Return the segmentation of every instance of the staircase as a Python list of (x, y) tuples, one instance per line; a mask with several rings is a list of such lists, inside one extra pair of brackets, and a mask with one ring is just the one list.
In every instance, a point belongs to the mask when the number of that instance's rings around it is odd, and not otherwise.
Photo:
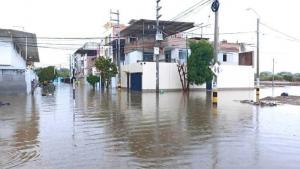
[(182, 85), (182, 89), (183, 91), (187, 91), (188, 87), (187, 78), (187, 66), (183, 64), (178, 64), (177, 67), (178, 67), (178, 71), (180, 79)]

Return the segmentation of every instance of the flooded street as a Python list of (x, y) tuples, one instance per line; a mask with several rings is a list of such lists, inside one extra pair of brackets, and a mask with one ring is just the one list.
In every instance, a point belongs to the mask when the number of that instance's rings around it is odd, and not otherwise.
[[(38, 92), (33, 96), (1, 96), (1, 101), (11, 103), (11, 105), (0, 107), (0, 168), (57, 169), (77, 169), (84, 168), (88, 169), (137, 168), (220, 169), (283, 169), (295, 169), (300, 167), (300, 106), (284, 105), (273, 107), (258, 107), (240, 103), (235, 100), (252, 99), (255, 91), (219, 91), (219, 104), (217, 110), (210, 105), (210, 94), (205, 92), (192, 92), (186, 95), (181, 92), (173, 92), (161, 94), (157, 98), (155, 93), (131, 93), (115, 91), (103, 92), (98, 90), (94, 91), (87, 86), (80, 87), (76, 92), (76, 102), (73, 101), (71, 85), (59, 84), (54, 96), (44, 97)], [(287, 91), (294, 95), (300, 95), (300, 87), (285, 87), (287, 88), (262, 89), (262, 97)]]

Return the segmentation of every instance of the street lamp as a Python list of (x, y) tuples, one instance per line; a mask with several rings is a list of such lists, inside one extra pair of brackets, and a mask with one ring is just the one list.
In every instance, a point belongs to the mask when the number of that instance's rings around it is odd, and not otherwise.
[(257, 18), (257, 32), (256, 30), (257, 36), (257, 62), (256, 69), (257, 67), (256, 76), (256, 101), (259, 102), (260, 88), (260, 78), (259, 63), (259, 59), (260, 61), (259, 56), (260, 52), (259, 51), (259, 32), (260, 28), (259, 30), (260, 20), (260, 15), (252, 8), (248, 8), (245, 10), (250, 11), (251, 11), (256, 14)]

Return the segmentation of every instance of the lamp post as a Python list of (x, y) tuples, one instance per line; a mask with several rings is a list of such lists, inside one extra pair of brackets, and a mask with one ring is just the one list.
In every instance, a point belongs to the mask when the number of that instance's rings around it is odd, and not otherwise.
[(252, 11), (257, 17), (257, 32), (256, 30), (257, 38), (257, 52), (256, 56), (257, 54), (256, 62), (257, 60), (256, 70), (257, 68), (256, 73), (256, 101), (259, 102), (260, 90), (260, 72), (259, 67), (260, 67), (259, 63), (260, 59), (259, 56), (260, 58), (260, 49), (259, 51), (260, 44), (260, 40), (259, 42), (260, 38), (259, 39), (260, 32), (259, 34), (260, 28), (260, 15), (252, 8), (248, 8), (245, 10), (250, 11)]

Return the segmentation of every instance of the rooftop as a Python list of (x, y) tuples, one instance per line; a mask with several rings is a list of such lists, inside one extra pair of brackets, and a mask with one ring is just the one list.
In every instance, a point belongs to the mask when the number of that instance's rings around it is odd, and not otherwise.
[(26, 38), (27, 40), (27, 61), (34, 62), (39, 62), (39, 57), (37, 41), (36, 35), (32, 33), (14, 30), (8, 29), (0, 29), (0, 37), (3, 38), (11, 38), (14, 44), (19, 47), (21, 51), (21, 55), (25, 60), (26, 46)]
[[(130, 25), (122, 30), (121, 32), (121, 36), (131, 36), (148, 35), (153, 35), (153, 37), (156, 33), (156, 20), (151, 20), (142, 19), (138, 20), (131, 20), (129, 23)], [(192, 22), (185, 22), (167, 21), (159, 21), (160, 28), (161, 28), (165, 37), (169, 36), (185, 31), (194, 27), (194, 23)]]

